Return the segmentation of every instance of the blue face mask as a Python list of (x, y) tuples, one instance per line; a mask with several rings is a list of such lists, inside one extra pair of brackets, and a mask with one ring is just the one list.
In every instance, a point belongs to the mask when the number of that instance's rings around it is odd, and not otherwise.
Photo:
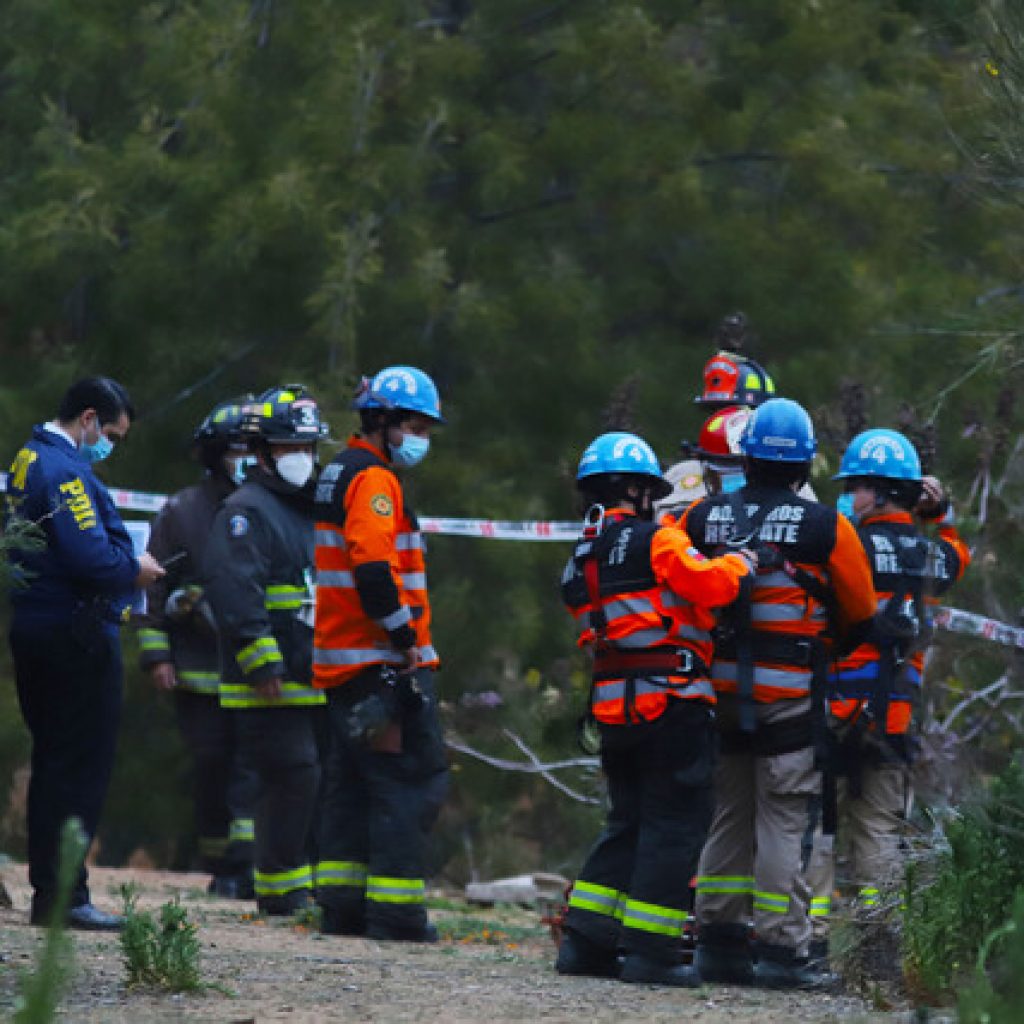
[(745, 486), (746, 481), (744, 473), (732, 473), (728, 474), (724, 474), (720, 477), (721, 489), (722, 493), (731, 493), (739, 490)]
[(850, 493), (844, 493), (837, 498), (836, 507), (837, 511), (846, 517), (852, 522), (856, 524), (859, 520), (860, 516), (854, 511), (854, 496)]
[(393, 463), (398, 467), (407, 468), (413, 467), (423, 460), (429, 451), (430, 443), (429, 437), (421, 437), (411, 434), (404, 434), (401, 445), (391, 447), (391, 455)]
[(83, 439), (79, 449), (82, 455), (91, 463), (95, 463), (103, 460), (109, 457), (114, 449), (114, 443), (105, 435), (101, 431), (96, 442), (90, 443)]

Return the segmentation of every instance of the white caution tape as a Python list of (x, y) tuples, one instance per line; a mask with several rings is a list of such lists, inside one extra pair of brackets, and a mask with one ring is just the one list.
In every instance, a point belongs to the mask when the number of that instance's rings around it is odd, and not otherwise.
[(1024, 650), (1024, 629), (1017, 627), (977, 614), (958, 609), (946, 607), (938, 607), (934, 613), (934, 621), (937, 626), (947, 631), (976, 637)]
[[(571, 542), (581, 534), (582, 524), (574, 521), (502, 521), (496, 520), (422, 516), (418, 520), (423, 533), (502, 540)], [(971, 636), (1024, 650), (1024, 630), (985, 616), (949, 607), (936, 608), (934, 619), (936, 626), (950, 632)], [(167, 496), (161, 494), (112, 488), (110, 492), (117, 508), (135, 512), (156, 513), (166, 504)], [(0, 492), (6, 490), (6, 474), (0, 474)]]

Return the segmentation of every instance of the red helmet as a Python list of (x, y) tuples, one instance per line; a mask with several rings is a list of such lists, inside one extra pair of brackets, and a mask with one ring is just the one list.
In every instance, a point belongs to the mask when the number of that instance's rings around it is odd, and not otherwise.
[(737, 399), (737, 394), (740, 378), (740, 362), (730, 353), (721, 350), (705, 364), (703, 375), (704, 387), (703, 394), (696, 397), (694, 401), (698, 404), (711, 404), (734, 403)]
[(704, 385), (703, 393), (694, 400), (696, 404), (713, 405), (739, 405), (756, 406), (775, 395), (774, 382), (759, 364), (746, 358), (740, 358), (729, 352), (720, 351), (705, 364), (703, 375)]
[(698, 445), (698, 454), (703, 461), (735, 461), (742, 458), (743, 454), (739, 441), (752, 414), (750, 408), (739, 406), (730, 406), (714, 413), (704, 424), (700, 434)]

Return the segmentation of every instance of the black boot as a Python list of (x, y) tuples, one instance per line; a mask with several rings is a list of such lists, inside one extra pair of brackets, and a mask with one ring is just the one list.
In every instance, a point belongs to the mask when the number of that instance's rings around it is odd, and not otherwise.
[(829, 939), (827, 938), (812, 939), (809, 946), (808, 955), (809, 960), (813, 966), (817, 967), (821, 971), (826, 973), (830, 971), (830, 954)]
[(322, 933), (327, 935), (362, 936), (366, 934), (366, 924), (363, 904), (360, 900), (357, 905), (344, 907), (321, 905), (321, 919), (320, 928)]
[(627, 953), (623, 960), (619, 977), (622, 982), (692, 988), (699, 987), (700, 978), (693, 967), (681, 963), (656, 960), (639, 953)]
[(754, 972), (754, 981), (757, 986), (772, 989), (795, 989), (808, 990), (832, 988), (836, 978), (812, 964), (808, 957), (798, 957), (792, 948), (758, 942), (755, 950), (757, 962)]
[(376, 922), (367, 926), (365, 934), (367, 938), (385, 941), (397, 941), (423, 943), (435, 943), (439, 941), (438, 931), (434, 925), (428, 922), (421, 925), (412, 925), (406, 926)]
[(694, 963), (701, 981), (742, 985), (752, 984), (754, 979), (754, 964), (747, 926), (740, 924), (713, 924), (702, 926), (699, 931)]
[(555, 968), (558, 973), (565, 975), (603, 977), (618, 977), (619, 965), (615, 950), (602, 947), (570, 928), (565, 928), (559, 948)]

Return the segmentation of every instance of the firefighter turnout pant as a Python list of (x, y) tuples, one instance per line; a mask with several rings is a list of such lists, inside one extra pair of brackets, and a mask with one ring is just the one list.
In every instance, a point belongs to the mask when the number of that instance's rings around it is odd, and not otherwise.
[(315, 824), (321, 777), (321, 755), (324, 739), (323, 706), (305, 707), (264, 707), (233, 710), (241, 769), (254, 775), (257, 781), (254, 809), (255, 861), (254, 880), (258, 909), (269, 914), (288, 915), (310, 902), (316, 846)]
[(201, 868), (216, 876), (248, 877), (252, 872), (254, 831), (253, 810), (258, 781), (251, 768), (242, 768), (235, 737), (236, 713), (220, 705), (217, 695), (178, 689), (173, 694), (178, 727), (191, 759), (193, 808)]
[[(840, 848), (845, 856), (848, 868), (845, 874), (857, 907), (870, 910), (878, 906), (883, 892), (897, 877), (903, 860), (901, 850), (910, 790), (909, 769), (904, 763), (865, 763), (860, 767), (859, 796), (853, 796), (846, 778), (839, 778), (836, 783)], [(811, 915), (814, 937), (820, 939), (826, 938), (833, 894), (836, 890), (836, 844), (833, 837), (825, 836), (815, 846), (806, 874), (807, 881), (813, 893)]]
[(601, 762), (608, 783), (609, 807), (605, 828), (587, 857), (570, 894), (566, 926), (610, 953), (619, 948), (663, 963), (680, 963), (682, 931), (690, 901), (690, 882), (711, 821), (714, 800), (712, 786), (717, 743), (711, 708), (701, 700), (670, 699), (664, 713), (653, 721), (633, 725), (601, 725)]
[(720, 759), (715, 778), (716, 811), (698, 869), (696, 912), (698, 936), (745, 931), (752, 917), (759, 944), (791, 951), (794, 956), (806, 956), (811, 936), (809, 917), (811, 893), (803, 874), (803, 849), (817, 809), (821, 790), (821, 774), (815, 767), (814, 749), (808, 747), (785, 753), (764, 755), (727, 749)]
[(428, 864), (428, 837), (447, 791), (448, 771), (431, 670), (421, 669), (415, 673), (416, 699), (398, 699), (391, 719), (400, 725), (400, 750), (373, 749), (377, 745), (361, 731), (353, 694), (372, 693), (380, 678), (380, 666), (372, 666), (342, 685), (327, 690), (331, 741), (326, 777), (320, 859), (316, 871), (317, 902), (324, 908), (324, 931), (345, 934), (369, 934), (374, 937), (419, 939), (426, 936), (425, 878)]

